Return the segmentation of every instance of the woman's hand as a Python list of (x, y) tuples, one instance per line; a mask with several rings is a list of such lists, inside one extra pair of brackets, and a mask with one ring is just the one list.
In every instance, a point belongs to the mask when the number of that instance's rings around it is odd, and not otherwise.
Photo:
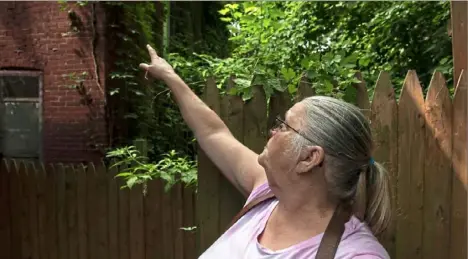
[(156, 51), (149, 45), (147, 45), (147, 47), (151, 60), (151, 64), (142, 63), (138, 66), (141, 68), (151, 75), (153, 77), (159, 79), (164, 80), (169, 76), (175, 73), (171, 65), (157, 55)]

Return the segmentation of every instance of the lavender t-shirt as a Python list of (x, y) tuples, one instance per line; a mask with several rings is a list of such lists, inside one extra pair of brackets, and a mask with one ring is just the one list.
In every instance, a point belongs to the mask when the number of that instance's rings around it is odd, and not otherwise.
[[(246, 214), (228, 230), (208, 249), (198, 259), (258, 259), (262, 258), (277, 259), (311, 259), (315, 258), (323, 233), (284, 249), (273, 251), (261, 245), (258, 241), (258, 236), (264, 229), (267, 221), (272, 211), (278, 203), (278, 200), (274, 199), (263, 203), (254, 208)], [(386, 251), (371, 232), (365, 223), (360, 222), (354, 215), (345, 225), (345, 230), (335, 256), (336, 259), (386, 259), (390, 258)], [(266, 183), (254, 189), (247, 200), (247, 204), (250, 200), (272, 191)]]

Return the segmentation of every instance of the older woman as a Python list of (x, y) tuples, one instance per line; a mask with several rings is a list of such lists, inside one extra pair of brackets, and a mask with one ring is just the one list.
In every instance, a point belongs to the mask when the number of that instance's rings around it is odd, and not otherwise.
[[(247, 197), (247, 203), (260, 199), (259, 203), (248, 211), (237, 221), (208, 249), (201, 255), (201, 259), (236, 258), (326, 258), (383, 259), (390, 257), (374, 235), (385, 229), (389, 221), (390, 211), (389, 189), (386, 171), (371, 158), (372, 144), (371, 132), (365, 116), (354, 106), (330, 97), (309, 97), (296, 104), (281, 118), (277, 118), (277, 126), (271, 130), (271, 135), (262, 153), (258, 155), (237, 141), (220, 118), (194, 94), (168, 63), (157, 55), (153, 48), (148, 46), (152, 64), (139, 64), (141, 68), (152, 76), (165, 82), (171, 90), (185, 121), (193, 131), (201, 147), (232, 184)], [(331, 240), (335, 234), (337, 241)], [(345, 216), (347, 210), (351, 216)]]

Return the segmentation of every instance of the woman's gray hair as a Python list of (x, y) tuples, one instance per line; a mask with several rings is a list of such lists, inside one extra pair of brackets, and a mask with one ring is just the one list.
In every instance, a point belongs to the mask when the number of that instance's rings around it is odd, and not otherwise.
[(300, 102), (305, 106), (305, 115), (299, 130), (309, 138), (313, 143), (297, 134), (294, 138), (294, 149), (299, 150), (303, 147), (311, 144), (321, 146), (325, 152), (324, 164), (326, 169), (325, 178), (329, 188), (329, 193), (332, 197), (344, 202), (352, 203), (356, 215), (366, 222), (375, 234), (381, 234), (389, 224), (391, 215), (391, 205), (388, 175), (383, 166), (374, 161), (371, 156), (373, 147), (372, 134), (368, 120), (356, 106), (338, 99), (322, 96), (314, 96), (306, 98)]

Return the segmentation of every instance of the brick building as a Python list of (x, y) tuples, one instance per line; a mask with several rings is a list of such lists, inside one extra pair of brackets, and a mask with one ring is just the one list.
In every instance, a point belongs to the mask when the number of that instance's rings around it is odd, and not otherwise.
[(69, 162), (92, 161), (100, 158), (108, 140), (105, 110), (106, 104), (106, 90), (105, 13), (98, 3), (90, 2), (82, 7), (70, 2), (63, 11), (60, 4), (56, 2), (19, 2), (0, 2), (0, 141), (0, 152), (6, 157), (17, 157), (39, 159), (45, 162)]

